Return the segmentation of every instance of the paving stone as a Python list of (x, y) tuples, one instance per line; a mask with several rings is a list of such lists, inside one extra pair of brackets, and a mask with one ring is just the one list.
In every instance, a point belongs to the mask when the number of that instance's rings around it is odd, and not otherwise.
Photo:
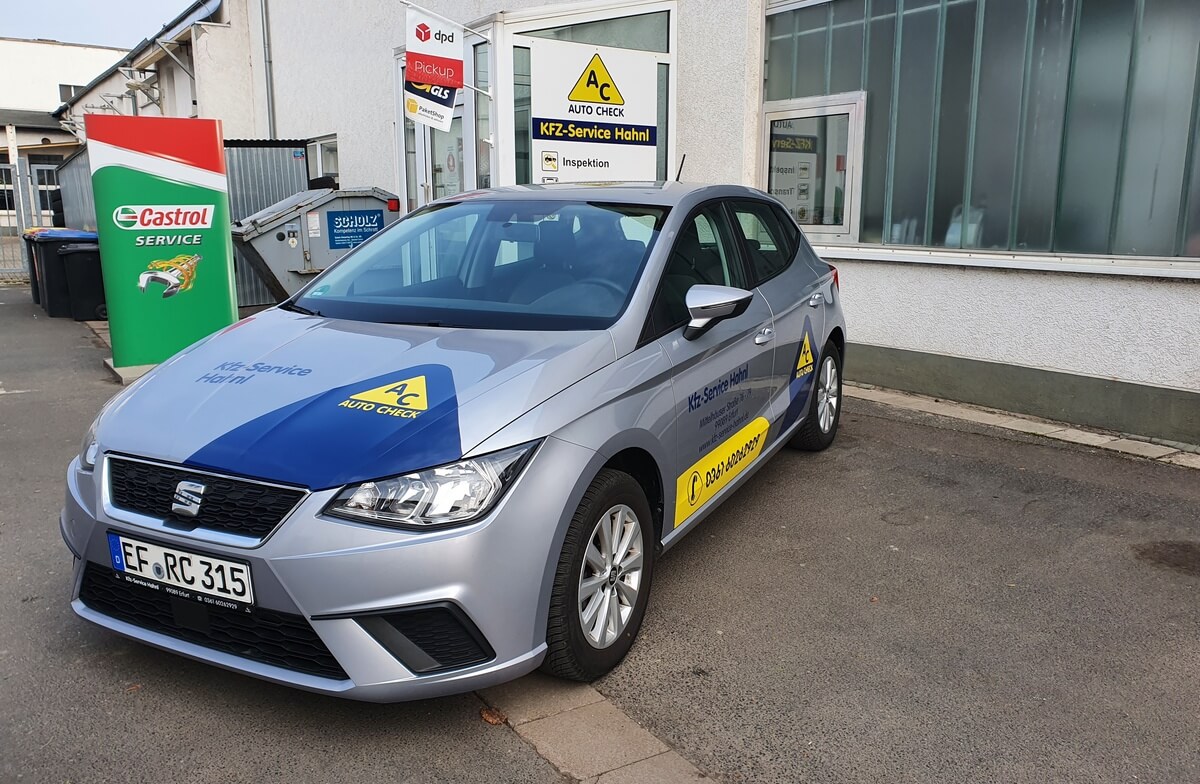
[(1117, 439), (1104, 444), (1104, 448), (1149, 458), (1159, 458), (1176, 453), (1176, 449), (1156, 444), (1130, 439)]
[(1093, 446), (1101, 446), (1111, 442), (1117, 440), (1116, 436), (1080, 430), (1073, 428), (1066, 428), (1049, 435), (1053, 438), (1070, 442)]
[(1064, 424), (1044, 422), (1016, 417), (1008, 417), (997, 423), (999, 427), (1032, 434), (1046, 435), (1064, 430)]
[(530, 742), (542, 756), (562, 771), (578, 779), (586, 779), (669, 751), (665, 744), (606, 700), (516, 726), (516, 732)]
[(644, 784), (649, 781), (658, 784), (693, 784), (711, 781), (674, 751), (649, 758), (625, 767), (605, 773), (598, 778), (597, 784)]
[(479, 692), (485, 701), (504, 712), (513, 726), (559, 714), (569, 710), (602, 701), (604, 697), (589, 685), (570, 682), (550, 677), (540, 673), (535, 673), (517, 680), (487, 689)]
[(1200, 454), (1185, 452), (1178, 452), (1174, 454), (1165, 456), (1162, 460), (1165, 462), (1197, 469), (1200, 469)]

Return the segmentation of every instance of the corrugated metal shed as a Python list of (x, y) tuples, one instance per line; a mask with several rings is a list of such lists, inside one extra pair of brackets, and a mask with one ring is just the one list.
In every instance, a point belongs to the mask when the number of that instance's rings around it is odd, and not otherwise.
[[(225, 151), (231, 210), (231, 220), (235, 222), (308, 188), (308, 170), (305, 155), (307, 141), (303, 140), (225, 140)], [(239, 306), (273, 304), (277, 301), (257, 274), (254, 266), (235, 248), (235, 266)]]

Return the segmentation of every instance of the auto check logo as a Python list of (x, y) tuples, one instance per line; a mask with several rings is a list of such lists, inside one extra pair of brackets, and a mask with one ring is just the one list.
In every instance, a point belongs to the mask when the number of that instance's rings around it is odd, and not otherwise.
[(427, 383), (425, 375), (421, 375), (392, 382), (357, 393), (340, 402), (338, 406), (347, 409), (405, 419), (415, 419), (428, 409)]
[(206, 485), (195, 481), (184, 480), (177, 484), (174, 492), (171, 510), (174, 514), (190, 518), (195, 518), (199, 514), (203, 496), (207, 489)]

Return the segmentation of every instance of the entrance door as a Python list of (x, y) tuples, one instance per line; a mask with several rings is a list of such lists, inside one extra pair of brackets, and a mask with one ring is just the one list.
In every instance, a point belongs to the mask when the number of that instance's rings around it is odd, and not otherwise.
[(455, 108), (454, 118), (449, 131), (443, 131), (419, 124), (415, 128), (416, 201), (419, 207), (441, 198), (457, 194), (470, 189), (467, 184), (470, 180), (467, 175), (468, 163), (465, 159), (471, 148), (465, 143), (462, 106)]

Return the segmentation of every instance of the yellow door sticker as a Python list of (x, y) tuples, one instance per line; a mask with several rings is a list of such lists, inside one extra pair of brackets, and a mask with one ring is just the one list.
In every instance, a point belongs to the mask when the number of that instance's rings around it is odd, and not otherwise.
[(704, 456), (678, 478), (674, 526), (679, 526), (740, 473), (752, 464), (762, 451), (769, 426), (768, 420), (759, 416)]
[(595, 53), (568, 95), (568, 101), (617, 105), (624, 105), (624, 100), (602, 60), (599, 55)]
[(796, 377), (801, 378), (812, 371), (814, 362), (809, 336), (806, 330), (803, 340), (802, 346), (796, 366)]

